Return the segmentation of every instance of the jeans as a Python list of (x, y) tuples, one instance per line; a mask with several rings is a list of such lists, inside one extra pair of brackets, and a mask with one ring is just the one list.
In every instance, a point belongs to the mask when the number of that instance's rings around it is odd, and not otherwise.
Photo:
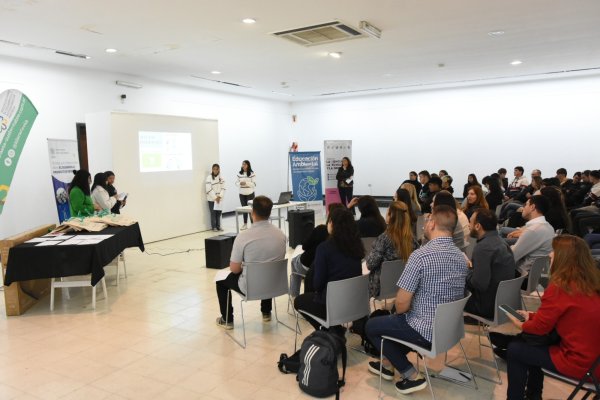
[[(405, 314), (382, 316), (369, 319), (366, 325), (366, 335), (379, 352), (381, 351), (381, 339), (384, 335), (412, 343), (424, 348), (431, 349), (431, 343), (424, 338), (407, 323)], [(384, 344), (384, 349), (383, 354), (391, 363), (405, 378), (409, 378), (417, 371), (409, 361), (406, 356), (411, 349), (404, 345), (387, 340)]]
[(211, 201), (208, 201), (211, 218), (211, 228), (214, 229), (220, 229), (221, 215), (222, 211), (220, 210), (214, 210), (214, 206), (215, 202)]
[[(238, 282), (241, 274), (236, 274), (230, 273), (225, 280), (219, 281), (216, 282), (216, 288), (219, 304), (221, 315), (223, 319), (233, 323), (233, 311), (232, 300), (230, 290), (234, 290), (239, 293), (244, 293), (240, 290)], [(261, 311), (263, 314), (270, 313), (272, 309), (272, 299), (261, 300)], [(227, 308), (227, 302), (229, 298), (229, 308)]]
[(531, 346), (520, 340), (514, 340), (508, 345), (507, 358), (507, 369), (508, 383), (507, 396), (508, 400), (518, 399), (522, 400), (526, 392), (531, 397), (542, 394), (544, 374), (541, 369), (543, 368), (556, 372), (556, 368), (551, 360), (548, 346)]
[(523, 207), (523, 204), (519, 202), (514, 200), (510, 200), (509, 202), (505, 203), (501, 210), (500, 214), (498, 219), (501, 221), (508, 219), (515, 212), (521, 207)]
[(305, 277), (309, 269), (302, 264), (300, 260), (300, 254), (292, 259), (291, 263), (291, 267), (292, 273), (290, 277), (290, 296), (295, 297), (299, 296), (301, 284), (303, 277)]
[[(255, 193), (250, 193), (252, 194), (246, 195), (239, 194), (240, 201), (242, 206), (246, 206), (248, 205), (248, 201), (254, 199), (255, 197)], [(249, 213), (243, 213), (243, 218), (244, 224), (247, 224), (248, 217)], [(252, 222), (252, 218), (250, 217), (251, 222)]]

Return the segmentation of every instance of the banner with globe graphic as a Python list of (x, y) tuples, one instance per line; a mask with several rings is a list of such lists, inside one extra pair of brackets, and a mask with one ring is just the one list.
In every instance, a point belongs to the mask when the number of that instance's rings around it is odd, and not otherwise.
[(292, 188), (295, 201), (317, 201), (321, 202), (323, 198), (321, 179), (321, 171), (320, 152), (317, 151), (313, 152), (289, 152), (292, 180)]
[(61, 223), (65, 220), (71, 217), (70, 213), (68, 193), (68, 186), (73, 178), (73, 170), (79, 170), (79, 160), (77, 142), (76, 140), (55, 139), (48, 139), (48, 147), (54, 194), (59, 220)]
[(36, 109), (28, 98), (18, 90), (11, 89), (0, 93), (0, 201), (0, 214), (1, 214), (9, 191), (17, 164), (32, 126), (38, 114)]

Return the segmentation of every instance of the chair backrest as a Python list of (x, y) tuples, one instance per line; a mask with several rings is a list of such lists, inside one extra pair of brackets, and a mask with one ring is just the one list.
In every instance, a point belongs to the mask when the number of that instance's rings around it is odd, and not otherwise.
[(373, 244), (377, 238), (375, 237), (363, 237), (361, 239), (365, 252), (365, 258), (371, 252), (373, 245)]
[(380, 285), (380, 292), (376, 299), (378, 300), (382, 300), (395, 297), (398, 290), (397, 283), (404, 270), (405, 262), (401, 260), (395, 260), (391, 261), (386, 261), (381, 264)]
[(423, 215), (419, 215), (417, 219), (416, 228), (416, 239), (418, 240), (422, 238), (423, 236), (423, 231), (425, 222), (425, 218)]
[(546, 270), (546, 266), (549, 265), (549, 256), (541, 257), (535, 259), (532, 265), (528, 274), (527, 294), (529, 294), (536, 290), (543, 272)]
[(498, 306), (504, 304), (509, 306), (516, 310), (521, 309), (521, 287), (526, 276), (522, 276), (517, 278), (500, 282), (496, 294), (494, 314), (494, 326), (510, 321), (503, 311), (499, 310)]
[(260, 300), (274, 298), (288, 293), (287, 259), (278, 261), (258, 263), (245, 263), (247, 286), (247, 292), (245, 298), (247, 301), (254, 300)]
[(463, 311), (466, 303), (471, 295), (470, 292), (467, 296), (459, 300), (447, 303), (439, 304), (436, 309), (433, 326), (432, 343), (431, 354), (436, 355), (447, 351), (459, 342), (460, 339), (464, 337), (464, 326)]
[(329, 326), (333, 326), (357, 320), (370, 314), (370, 310), (368, 284), (368, 275), (362, 275), (357, 277), (336, 281), (329, 282), (327, 286), (326, 308), (327, 310), (327, 322)]
[(502, 202), (501, 204), (499, 204), (496, 208), (495, 213), (498, 218), (500, 216), (503, 204)]

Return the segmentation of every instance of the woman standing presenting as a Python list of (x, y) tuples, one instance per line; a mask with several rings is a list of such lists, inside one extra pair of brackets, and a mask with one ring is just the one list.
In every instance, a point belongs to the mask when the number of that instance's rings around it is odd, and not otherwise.
[(338, 183), (337, 185), (339, 192), (342, 204), (344, 204), (346, 207), (352, 198), (353, 194), (353, 179), (354, 169), (349, 158), (347, 157), (342, 157), (342, 166), (338, 170), (336, 177)]
[[(224, 231), (221, 227), (222, 199), (223, 200), (225, 189), (225, 182), (220, 175), (220, 168), (219, 164), (213, 164), (211, 173), (206, 180), (205, 185), (211, 217), (211, 227), (213, 231)], [(217, 206), (215, 210), (215, 202)]]
[[(244, 160), (242, 164), (241, 168), (237, 176), (236, 186), (240, 187), (239, 188), (239, 193), (240, 201), (242, 206), (248, 206), (248, 201), (254, 199), (255, 195), (254, 191), (256, 184), (255, 175), (251, 167), (250, 161)], [(247, 224), (248, 214), (243, 212), (243, 217), (244, 223), (240, 230), (247, 229)]]

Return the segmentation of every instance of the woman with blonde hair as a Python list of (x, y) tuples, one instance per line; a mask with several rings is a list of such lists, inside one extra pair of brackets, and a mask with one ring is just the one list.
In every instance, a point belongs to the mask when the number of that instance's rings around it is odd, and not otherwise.
[(418, 245), (414, 239), (410, 218), (409, 209), (405, 203), (400, 201), (393, 201), (390, 205), (386, 217), (387, 227), (384, 233), (378, 236), (373, 245), (373, 247), (366, 260), (367, 267), (370, 271), (369, 276), (369, 288), (370, 296), (374, 297), (378, 295), (380, 290), (380, 284), (381, 266), (384, 261), (389, 261), (399, 259), (406, 262), (413, 251)]
[(415, 214), (420, 215), (421, 213), (421, 207), (419, 202), (417, 193), (414, 185), (410, 183), (404, 183), (399, 187), (408, 191), (410, 195), (411, 203), (410, 205)]
[(469, 220), (475, 211), (480, 208), (489, 209), (489, 207), (481, 186), (477, 185), (473, 185), (469, 187), (466, 198), (467, 199), (466, 203), (462, 209), (465, 214)]
[[(528, 399), (541, 399), (544, 377), (542, 368), (562, 374), (577, 380), (583, 377), (600, 354), (600, 317), (600, 271), (597, 267), (589, 249), (581, 238), (570, 235), (559, 235), (553, 239), (552, 246), (553, 250), (550, 254), (551, 269), (550, 282), (541, 299), (541, 305), (537, 312), (517, 311), (524, 319), (523, 323), (507, 313), (512, 322), (526, 334), (549, 339), (546, 343), (532, 342), (522, 335), (509, 342), (507, 353), (508, 399), (523, 399), (526, 393)], [(600, 377), (600, 366), (594, 372), (595, 377)], [(551, 338), (559, 339), (558, 343)]]

